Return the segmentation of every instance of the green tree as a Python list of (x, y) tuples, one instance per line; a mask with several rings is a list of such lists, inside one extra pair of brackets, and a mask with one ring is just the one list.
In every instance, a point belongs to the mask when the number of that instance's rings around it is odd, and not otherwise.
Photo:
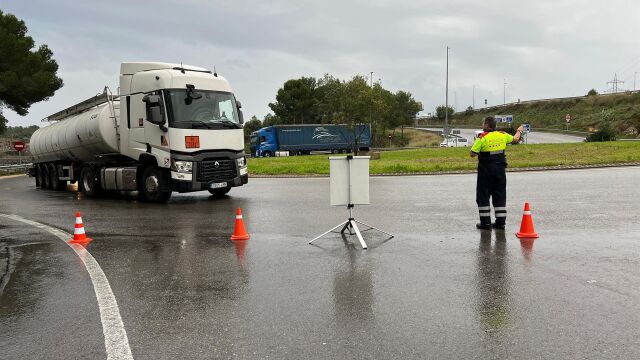
[(338, 79), (326, 73), (323, 78), (317, 80), (318, 85), (315, 92), (317, 117), (318, 123), (327, 124), (332, 123), (338, 111), (334, 106), (338, 104), (343, 93), (344, 84)]
[(33, 126), (25, 127), (20, 126), (12, 127), (10, 126), (6, 128), (4, 135), (7, 138), (17, 140), (22, 140), (28, 142), (31, 136), (35, 131), (40, 128), (36, 125), (31, 125)]
[(269, 113), (264, 118), (262, 122), (263, 127), (271, 126), (276, 125), (282, 124), (282, 123), (281, 119), (277, 116)]
[(584, 141), (590, 142), (594, 142), (615, 141), (617, 137), (616, 132), (611, 124), (615, 121), (612, 110), (602, 110), (601, 117), (600, 126), (598, 131), (589, 135)]
[(270, 103), (269, 106), (276, 116), (280, 118), (283, 124), (297, 124), (312, 123), (316, 122), (316, 104), (315, 91), (317, 87), (317, 82), (315, 78), (311, 77), (303, 77), (299, 79), (289, 80), (284, 83), (283, 87), (278, 90), (275, 103)]
[(474, 110), (472, 106), (468, 106), (465, 111), (464, 114), (468, 116), (473, 114), (474, 112)]
[(252, 116), (250, 120), (244, 123), (243, 127), (244, 133), (245, 138), (249, 138), (252, 132), (256, 131), (262, 127), (262, 123), (255, 115), (253, 116)]
[(590, 96), (598, 95), (598, 92), (594, 89), (592, 89), (588, 91), (587, 95)]
[(6, 107), (23, 116), (27, 114), (31, 104), (46, 100), (63, 86), (63, 81), (57, 77), (58, 64), (52, 57), (54, 53), (44, 44), (40, 45), (38, 49), (34, 49), (35, 45), (34, 41), (27, 33), (27, 28), (24, 22), (11, 14), (4, 14), (0, 9), (0, 55), (0, 95), (0, 134), (5, 130), (7, 120), (2, 114), (2, 109)]
[(448, 110), (448, 118), (451, 119), (451, 118), (455, 111), (454, 111), (453, 107), (449, 106), (448, 108), (443, 105), (441, 105), (436, 108), (436, 116), (440, 121), (444, 121)]

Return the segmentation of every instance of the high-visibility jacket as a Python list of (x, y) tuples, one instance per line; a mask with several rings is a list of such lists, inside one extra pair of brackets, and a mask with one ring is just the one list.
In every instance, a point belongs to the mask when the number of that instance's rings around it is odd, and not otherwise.
[(492, 132), (485, 132), (479, 135), (471, 148), (472, 152), (479, 154), (481, 159), (485, 157), (484, 155), (491, 155), (504, 154), (507, 144), (509, 144), (513, 141), (514, 137), (513, 136), (502, 131), (494, 131)]

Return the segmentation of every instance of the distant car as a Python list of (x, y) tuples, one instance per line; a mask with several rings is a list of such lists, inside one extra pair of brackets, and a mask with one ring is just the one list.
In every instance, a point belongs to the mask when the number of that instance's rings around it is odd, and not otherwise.
[(450, 138), (440, 143), (440, 147), (465, 147), (469, 146), (468, 139), (459, 137), (461, 138), (455, 137), (457, 138)]

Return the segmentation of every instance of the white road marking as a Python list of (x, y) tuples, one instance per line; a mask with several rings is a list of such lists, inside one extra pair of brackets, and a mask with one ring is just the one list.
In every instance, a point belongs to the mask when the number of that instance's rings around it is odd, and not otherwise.
[(84, 264), (90, 276), (96, 296), (99, 308), (105, 343), (107, 359), (111, 360), (120, 360), (133, 359), (125, 329), (120, 314), (117, 302), (107, 279), (102, 269), (94, 258), (83, 246), (66, 242), (74, 237), (70, 234), (65, 232), (43, 224), (14, 215), (0, 213), (0, 217), (22, 222), (48, 232), (57, 237), (74, 250)]

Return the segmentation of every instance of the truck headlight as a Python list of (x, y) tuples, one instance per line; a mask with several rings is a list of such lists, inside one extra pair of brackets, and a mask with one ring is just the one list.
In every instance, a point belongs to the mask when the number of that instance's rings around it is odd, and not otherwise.
[(179, 173), (192, 173), (192, 164), (194, 164), (190, 161), (185, 161), (173, 160), (172, 158), (171, 163), (171, 170), (175, 171)]
[(246, 159), (245, 157), (241, 157), (236, 159), (238, 167), (241, 168), (246, 167)]

